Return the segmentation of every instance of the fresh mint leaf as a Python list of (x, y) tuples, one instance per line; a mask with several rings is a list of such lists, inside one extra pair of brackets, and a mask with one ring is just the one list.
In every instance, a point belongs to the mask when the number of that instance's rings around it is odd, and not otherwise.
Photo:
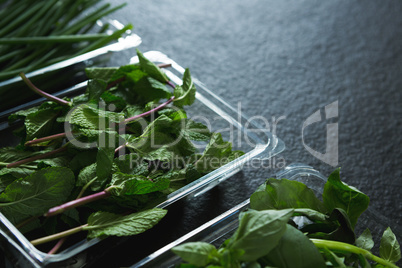
[(209, 264), (210, 260), (212, 256), (217, 254), (217, 249), (212, 245), (208, 243), (204, 242), (189, 242), (172, 248), (172, 250), (175, 254), (179, 256), (185, 261), (189, 263), (194, 265), (203, 267)]
[(369, 197), (357, 189), (353, 187), (348, 185), (340, 180), (340, 169), (338, 168), (329, 176), (327, 181), (324, 187), (323, 196), (323, 201), (326, 208), (330, 211), (336, 208), (340, 208), (344, 210), (348, 215), (351, 222), (353, 229), (356, 224), (359, 217), (367, 208), (369, 203)]
[(6, 168), (0, 169), (0, 177), (4, 175), (10, 175), (14, 177), (14, 179), (17, 179), (26, 177), (35, 171), (34, 169), (21, 167), (16, 167), (14, 168)]
[(127, 104), (125, 100), (122, 97), (115, 95), (109, 91), (106, 91), (102, 93), (101, 98), (108, 106), (109, 107), (113, 107), (110, 105), (114, 105), (116, 111), (120, 111), (126, 108)]
[(229, 142), (223, 141), (221, 133), (213, 133), (210, 140), (203, 153), (201, 157), (196, 161), (195, 166), (197, 170), (201, 173), (207, 173), (212, 171), (242, 155), (243, 153), (239, 151), (232, 151), (232, 144)]
[(29, 109), (20, 110), (10, 115), (8, 119), (10, 123), (14, 122), (19, 119), (25, 119), (29, 114), (33, 114), (38, 112), (40, 108), (39, 106), (34, 106), (36, 107), (27, 108)]
[(277, 244), (286, 230), (286, 225), (293, 213), (293, 209), (287, 209), (283, 210), (266, 210), (262, 211), (250, 210), (246, 212), (242, 212), (239, 218), (239, 226), (238, 228), (232, 237), (227, 247), (231, 250), (244, 251), (244, 254), (239, 257), (239, 260), (246, 261), (254, 261), (270, 252)]
[(142, 78), (134, 85), (133, 89), (137, 94), (138, 95), (142, 97), (143, 101), (147, 103), (153, 101), (157, 101), (160, 99), (167, 99), (171, 97), (171, 93), (170, 92), (164, 84), (158, 81), (158, 80), (148, 76), (146, 76)]
[(308, 268), (312, 267), (316, 268), (323, 267), (327, 267), (323, 258), (315, 245), (301, 232), (299, 230), (288, 224), (287, 223), (286, 229), (277, 246), (273, 249), (265, 256), (263, 258), (263, 262), (270, 265), (275, 267), (292, 268)]
[(180, 86), (176, 86), (174, 90), (174, 94), (175, 98), (174, 102), (176, 106), (181, 107), (193, 104), (196, 98), (196, 89), (191, 77), (191, 75), (189, 69), (186, 69), (183, 75), (183, 84)]
[(258, 191), (251, 195), (250, 200), (250, 207), (257, 210), (272, 209), (299, 208), (308, 208), (322, 213), (326, 213), (326, 209), (321, 201), (315, 196), (314, 192), (301, 182), (284, 179), (279, 179), (269, 178), (265, 184), (265, 189)]
[(152, 181), (146, 177), (137, 175), (132, 175), (116, 172), (114, 174), (111, 182), (112, 186), (110, 189), (111, 193), (116, 196), (129, 195), (140, 195), (163, 190), (169, 187), (169, 180), (162, 178), (155, 181)]
[(91, 79), (100, 79), (104, 81), (108, 81), (118, 69), (117, 67), (89, 67), (85, 69), (85, 72), (88, 78)]
[(105, 130), (109, 127), (110, 121), (116, 124), (121, 122), (124, 118), (124, 115), (121, 113), (116, 113), (108, 111), (104, 109), (99, 109), (86, 104), (82, 104), (75, 108), (71, 113), (68, 119), (70, 123), (78, 126), (84, 128), (99, 130)]
[(0, 148), (0, 162), (5, 163), (10, 163), (21, 160), (32, 156), (38, 155), (44, 152), (35, 152), (20, 150), (16, 148), (12, 147), (2, 147), (4, 148)]
[(96, 174), (97, 169), (97, 165), (96, 163), (92, 163), (92, 164), (88, 166), (83, 168), (78, 175), (76, 185), (78, 186), (82, 186), (86, 185), (90, 182), (89, 189), (90, 189), (95, 192), (98, 191), (102, 190), (105, 185), (107, 181), (104, 179), (99, 179)]
[(115, 151), (114, 147), (98, 147), (98, 151), (96, 159), (96, 174), (99, 179), (104, 180), (102, 179), (107, 179), (110, 177), (113, 164)]
[(55, 167), (55, 168), (42, 169), (24, 178), (18, 179), (11, 183), (0, 196), (0, 211), (14, 224), (15, 224), (22, 220), (31, 216), (38, 216), (42, 214), (52, 207), (66, 201), (70, 193), (74, 186), (74, 175), (70, 169), (66, 168)]
[(34, 113), (31, 113), (26, 116), (25, 123), (26, 130), (27, 136), (27, 140), (31, 140), (35, 138), (46, 136), (50, 134), (56, 119), (58, 115), (58, 112), (56, 112), (51, 109), (47, 109), (43, 110), (40, 110)]
[(393, 263), (395, 263), (401, 259), (401, 252), (400, 245), (397, 240), (395, 235), (392, 231), (390, 227), (388, 227), (384, 232), (380, 242), (380, 257)]
[(141, 69), (153, 78), (157, 80), (162, 83), (165, 83), (169, 81), (168, 77), (166, 76), (164, 72), (160, 71), (162, 70), (152, 62), (149, 60), (137, 49), (137, 55), (139, 59), (139, 63), (141, 67)]
[(0, 193), (2, 193), (6, 188), (6, 187), (14, 181), (16, 180), (16, 177), (15, 177), (10, 174), (3, 174), (5, 175), (0, 175)]
[(148, 172), (148, 166), (149, 164), (135, 154), (128, 154), (119, 157), (114, 160), (114, 163), (117, 168), (116, 172), (117, 171), (121, 172), (126, 174), (133, 175), (147, 176)]
[(130, 214), (124, 216), (112, 213), (106, 212), (98, 212), (91, 214), (88, 220), (88, 226), (84, 227), (83, 229), (88, 231), (88, 237), (91, 238), (107, 236), (129, 236), (138, 234), (143, 232), (151, 228), (155, 225), (166, 215), (167, 211), (163, 209), (157, 208), (152, 209)]
[(183, 119), (181, 125), (182, 126), (181, 130), (181, 134), (188, 139), (194, 141), (209, 141), (211, 138), (212, 133), (209, 130), (207, 126), (201, 123), (193, 121), (194, 120), (188, 119)]
[(99, 102), (100, 98), (102, 95), (106, 90), (107, 84), (104, 80), (98, 79), (90, 79), (88, 82), (87, 87), (88, 97), (90, 102), (97, 103)]
[(180, 131), (172, 126), (173, 120), (164, 115), (161, 115), (147, 126), (144, 131), (140, 136), (128, 141), (127, 147), (131, 148), (145, 159), (150, 160), (154, 160), (171, 161), (176, 156), (189, 156), (195, 152), (195, 148), (193, 144), (180, 135)]

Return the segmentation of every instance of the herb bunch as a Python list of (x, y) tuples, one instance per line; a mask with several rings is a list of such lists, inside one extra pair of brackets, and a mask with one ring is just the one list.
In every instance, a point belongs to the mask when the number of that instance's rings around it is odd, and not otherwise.
[(21, 1), (11, 0), (2, 4), (0, 15), (2, 19), (0, 23), (0, 81), (17, 76), (21, 72), (28, 72), (85, 53), (103, 46), (120, 37), (133, 26), (129, 24), (111, 34), (106, 33), (109, 27), (107, 22), (95, 33), (94, 27), (98, 20), (125, 6), (125, 4), (113, 7), (108, 3), (99, 6), (101, 0), (83, 0), (79, 1), (69, 0), (59, 0)]
[[(66, 237), (78, 232), (88, 231), (88, 238), (133, 235), (149, 229), (164, 217), (166, 210), (155, 207), (169, 194), (243, 154), (241, 151), (234, 151), (230, 142), (224, 141), (220, 133), (211, 133), (205, 125), (189, 119), (184, 108), (195, 101), (196, 89), (188, 69), (184, 72), (182, 85), (174, 85), (160, 68), (146, 58), (138, 49), (139, 64), (128, 65), (117, 68), (89, 68), (85, 70), (89, 79), (85, 94), (72, 98), (61, 99), (42, 91), (34, 85), (21, 73), (22, 78), (33, 91), (49, 99), (40, 106), (17, 112), (9, 117), (11, 124), (22, 120), (23, 126), (14, 133), (22, 139), (17, 147), (0, 148), (0, 211), (24, 233), (41, 227), (48, 232), (48, 236), (33, 239), (30, 243), (37, 245)], [(55, 252), (64, 240), (59, 240), (51, 254)], [(195, 142), (204, 144), (202, 148), (196, 147)]]
[(217, 248), (213, 245), (205, 242), (192, 242), (179, 245), (171, 250), (185, 261), (180, 267), (257, 267), (365, 267), (398, 267), (394, 264), (401, 259), (400, 246), (392, 230), (388, 227), (384, 232), (380, 242), (379, 257), (371, 253), (374, 243), (370, 232), (367, 228), (360, 236), (356, 237), (355, 228), (360, 215), (368, 208), (369, 199), (366, 195), (355, 188), (343, 183), (340, 179), (339, 168), (329, 176), (324, 188), (321, 200), (317, 198), (314, 192), (301, 182), (284, 179), (269, 178), (250, 198), (250, 209), (239, 214), (239, 226), (232, 236)]

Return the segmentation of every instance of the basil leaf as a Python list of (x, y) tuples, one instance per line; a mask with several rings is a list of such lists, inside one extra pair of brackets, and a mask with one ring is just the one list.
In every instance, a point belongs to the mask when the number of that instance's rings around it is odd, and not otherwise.
[(288, 209), (284, 210), (268, 210), (260, 211), (250, 210), (246, 212), (242, 212), (240, 215), (239, 227), (231, 238), (231, 239), (227, 247), (231, 250), (244, 251), (244, 254), (239, 257), (239, 260), (246, 261), (254, 261), (270, 252), (277, 244), (286, 230), (286, 225), (293, 213), (293, 209)]
[(169, 81), (168, 77), (161, 71), (161, 69), (152, 62), (149, 60), (137, 49), (137, 55), (139, 59), (139, 63), (141, 67), (142, 70), (155, 79), (162, 83), (165, 83)]
[(370, 229), (365, 229), (361, 235), (357, 238), (355, 242), (357, 247), (359, 247), (369, 251), (373, 248), (374, 244), (371, 233), (369, 230)]
[(384, 232), (380, 242), (380, 257), (393, 263), (395, 263), (401, 259), (401, 251), (400, 246), (397, 240), (395, 235), (392, 231), (390, 227), (388, 227)]
[(277, 179), (271, 178), (266, 181), (264, 191), (257, 191), (250, 196), (250, 207), (257, 210), (272, 209), (297, 208), (308, 208), (320, 212), (325, 213), (326, 209), (321, 201), (315, 196), (314, 192), (301, 182), (284, 179)]
[(10, 184), (0, 196), (0, 211), (14, 224), (23, 219), (33, 216), (38, 216), (42, 214), (52, 207), (66, 201), (70, 193), (74, 186), (74, 174), (70, 169), (66, 168), (55, 167), (37, 171), (26, 177), (16, 180)]
[(138, 234), (143, 232), (151, 228), (159, 222), (166, 214), (167, 210), (162, 209), (158, 208), (147, 210), (123, 216), (117, 214), (106, 212), (98, 212), (91, 214), (88, 220), (88, 225), (82, 229), (88, 230), (88, 237), (91, 238), (107, 236), (129, 236)]
[(344, 210), (348, 215), (353, 228), (356, 224), (359, 217), (367, 208), (369, 203), (369, 197), (355, 188), (346, 184), (340, 180), (340, 169), (338, 168), (329, 176), (327, 181), (324, 187), (323, 196), (323, 201), (326, 208), (330, 211), (336, 208), (340, 208)]
[(179, 256), (185, 261), (191, 264), (198, 266), (205, 266), (209, 264), (212, 255), (217, 253), (217, 249), (212, 245), (208, 243), (204, 242), (189, 242), (172, 248), (172, 251)]
[(313, 267), (317, 268), (322, 267), (326, 267), (325, 262), (323, 258), (315, 245), (301, 232), (299, 230), (288, 224), (287, 223), (286, 229), (277, 246), (268, 253), (263, 259), (264, 263), (266, 263), (276, 267), (291, 268), (308, 268)]

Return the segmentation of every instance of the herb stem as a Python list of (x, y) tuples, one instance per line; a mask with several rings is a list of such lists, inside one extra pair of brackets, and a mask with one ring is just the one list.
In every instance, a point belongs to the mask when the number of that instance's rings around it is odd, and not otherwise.
[(40, 143), (47, 141), (49, 141), (57, 139), (66, 137), (66, 133), (60, 133), (58, 134), (52, 135), (36, 139), (28, 141), (25, 144), (25, 146), (29, 146)]
[(43, 216), (48, 217), (54, 216), (61, 213), (62, 213), (66, 210), (92, 202), (101, 199), (109, 197), (111, 195), (108, 189), (108, 188), (100, 192), (94, 194), (79, 198), (63, 204), (59, 206), (54, 207), (48, 210), (48, 212)]
[(90, 41), (97, 40), (101, 38), (107, 37), (110, 35), (104, 34), (85, 34), (83, 35), (70, 35), (52, 36), (48, 36), (26, 37), (16, 37), (4, 38), (0, 38), (0, 44), (41, 44), (62, 43), (67, 43), (85, 41)]
[(127, 146), (128, 143), (125, 143), (121, 145), (115, 149), (115, 153), (116, 153), (120, 150)]
[[(24, 165), (19, 165), (19, 167), (24, 168), (32, 169), (36, 169), (37, 168), (36, 166)], [(8, 167), (7, 166), (11, 163), (4, 162), (0, 162), (0, 166)]]
[(48, 253), (49, 254), (55, 254), (60, 248), (63, 244), (67, 238), (68, 237), (64, 237), (60, 239), (56, 244)]
[(174, 89), (176, 86), (172, 83), (173, 82), (169, 80), (168, 82), (167, 80), (167, 84)]
[(58, 153), (63, 152), (67, 150), (67, 149), (66, 145), (55, 150), (39, 155), (28, 158), (15, 162), (9, 164), (5, 167), (10, 168), (20, 166), (24, 164), (32, 162), (37, 160), (42, 159), (48, 158), (48, 157)]
[(96, 176), (95, 178), (94, 178), (84, 185), (80, 192), (76, 198), (76, 199), (80, 199), (83, 195), (86, 190), (97, 178)]
[(124, 123), (128, 123), (137, 119), (143, 117), (147, 116), (155, 112), (160, 110), (166, 106), (170, 103), (174, 101), (175, 97), (173, 96), (168, 100), (155, 108), (152, 109), (148, 111), (138, 115), (125, 119)]
[(331, 250), (344, 252), (348, 252), (356, 254), (360, 254), (367, 258), (380, 264), (386, 266), (384, 267), (399, 268), (396, 265), (388, 261), (376, 256), (369, 251), (358, 247), (347, 243), (329, 240), (319, 239), (310, 239), (314, 244), (317, 248), (326, 248)]
[(28, 86), (28, 87), (36, 93), (46, 98), (62, 105), (72, 106), (72, 103), (59, 98), (45, 92), (39, 89), (34, 85), (32, 83), (25, 75), (25, 74), (21, 72), (20, 75), (23, 80)]
[(89, 224), (85, 224), (62, 232), (47, 236), (37, 239), (30, 241), (31, 244), (35, 246), (38, 245), (52, 241), (63, 238), (68, 236), (79, 232), (83, 230)]

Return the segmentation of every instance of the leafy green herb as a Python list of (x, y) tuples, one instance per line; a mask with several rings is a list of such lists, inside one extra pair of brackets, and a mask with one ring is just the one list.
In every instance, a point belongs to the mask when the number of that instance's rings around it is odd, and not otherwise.
[(55, 205), (65, 201), (72, 191), (74, 184), (74, 174), (67, 168), (46, 168), (38, 171), (24, 178), (18, 179), (8, 185), (4, 191), (0, 196), (0, 210), (11, 222), (15, 224), (31, 216), (37, 216), (41, 215), (50, 208)]
[[(174, 85), (159, 67), (144, 57), (141, 52), (137, 51), (140, 63), (113, 68), (92, 68), (85, 70), (90, 78), (85, 94), (70, 99), (55, 97), (39, 89), (27, 78), (20, 74), (30, 89), (50, 100), (36, 107), (10, 115), (9, 121), (23, 120), (24, 126), (18, 131), (22, 143), (16, 148), (0, 148), (0, 209), (16, 225), (34, 227), (29, 222), (36, 218), (35, 227), (45, 229), (52, 236), (33, 240), (33, 244), (41, 244), (87, 229), (89, 238), (113, 235), (130, 235), (142, 232), (151, 227), (164, 216), (166, 210), (150, 209), (166, 199), (167, 195), (243, 154), (239, 151), (233, 151), (231, 143), (224, 141), (220, 134), (210, 132), (207, 126), (188, 118), (184, 107), (192, 104), (195, 100), (195, 87), (188, 69), (184, 72), (182, 85)], [(31, 198), (37, 209), (23, 210), (21, 206), (27, 205)], [(58, 184), (53, 185), (53, 173), (62, 170), (56, 177)], [(207, 147), (203, 149), (195, 146), (195, 141)], [(65, 223), (75, 228), (65, 231)], [(26, 194), (22, 194), (24, 187), (30, 187)], [(59, 249), (62, 240), (54, 247)], [(35, 189), (42, 189), (40, 196)], [(41, 205), (40, 200), (47, 204)]]
[(95, 212), (89, 216), (87, 224), (67, 230), (66, 231), (31, 241), (32, 245), (38, 245), (62, 238), (76, 233), (82, 231), (88, 231), (88, 237), (93, 238), (111, 236), (129, 236), (141, 233), (151, 228), (155, 225), (166, 215), (167, 211), (163, 209), (156, 208), (126, 215), (120, 215), (107, 212)]
[[(339, 175), (339, 168), (330, 175), (325, 185), (323, 195), (323, 202), (316, 197), (313, 191), (301, 182), (283, 179), (279, 180), (271, 178), (257, 189), (250, 199), (250, 209), (239, 214), (239, 225), (233, 235), (217, 248), (213, 245), (203, 242), (196, 242), (186, 243), (173, 248), (172, 251), (186, 261), (180, 267), (228, 267), (353, 267), (372, 267), (370, 262), (374, 262), (376, 267), (398, 267), (394, 264), (401, 259), (400, 245), (390, 228), (386, 229), (381, 239), (379, 257), (369, 251), (375, 246), (370, 232), (367, 228), (355, 241), (354, 226), (351, 221), (356, 222), (368, 203), (368, 197), (356, 189), (341, 182)], [(308, 217), (307, 221), (297, 221), (301, 217)], [(357, 210), (358, 203), (364, 206)]]

